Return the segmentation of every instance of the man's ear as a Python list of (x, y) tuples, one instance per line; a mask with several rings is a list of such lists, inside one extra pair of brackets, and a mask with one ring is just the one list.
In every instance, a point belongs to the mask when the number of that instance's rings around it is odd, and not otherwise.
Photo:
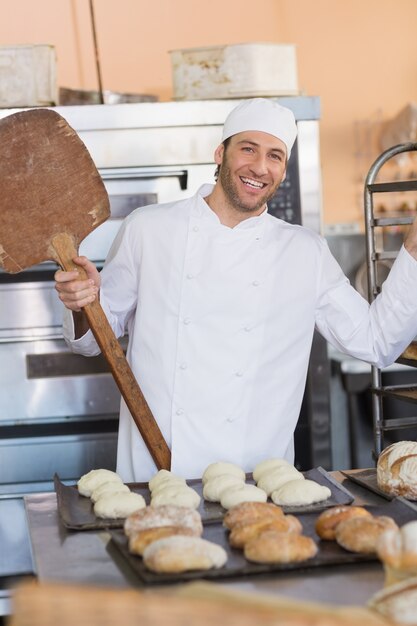
[(220, 165), (222, 163), (224, 152), (224, 146), (222, 142), (216, 149), (214, 154), (214, 158), (216, 165)]

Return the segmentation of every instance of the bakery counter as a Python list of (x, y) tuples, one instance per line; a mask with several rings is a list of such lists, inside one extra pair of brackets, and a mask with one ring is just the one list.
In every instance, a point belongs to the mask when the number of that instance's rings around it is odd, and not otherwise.
[[(56, 581), (86, 585), (105, 586), (120, 588), (133, 587), (145, 589), (144, 585), (113, 545), (109, 532), (84, 531), (80, 532), (69, 531), (61, 524), (54, 492), (27, 496), (25, 502), (36, 575), (41, 582)], [(363, 605), (378, 590), (383, 586), (383, 567), (377, 562), (365, 562), (358, 564), (335, 565), (326, 567), (307, 568), (291, 572), (277, 572), (236, 578), (215, 580), (223, 587), (250, 592), (259, 592), (305, 600), (320, 601), (338, 605)], [(386, 500), (347, 479), (339, 472), (333, 472), (333, 476), (347, 487), (355, 498), (355, 505), (383, 504)], [(146, 587), (152, 591), (165, 589), (163, 585), (158, 586)]]

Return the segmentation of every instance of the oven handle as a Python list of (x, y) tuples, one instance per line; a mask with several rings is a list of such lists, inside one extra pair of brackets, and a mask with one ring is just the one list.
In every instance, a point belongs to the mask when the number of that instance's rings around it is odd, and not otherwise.
[(131, 167), (125, 168), (100, 168), (99, 172), (103, 180), (119, 180), (142, 179), (154, 179), (171, 177), (178, 178), (181, 190), (187, 190), (188, 180), (188, 170), (175, 170), (143, 168)]
[(59, 340), (63, 340), (63, 335), (64, 334), (60, 333), (44, 335), (29, 335), (25, 336), (25, 335), (16, 336), (0, 337), (0, 344), (9, 343), (18, 343), (36, 341)]

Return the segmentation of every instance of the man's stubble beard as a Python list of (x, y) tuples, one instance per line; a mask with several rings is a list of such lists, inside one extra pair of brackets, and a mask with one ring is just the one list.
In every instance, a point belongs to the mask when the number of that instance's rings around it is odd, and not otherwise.
[(264, 206), (274, 195), (279, 186), (281, 181), (276, 184), (272, 189), (259, 198), (255, 205), (245, 203), (241, 198), (238, 191), (237, 186), (232, 176), (231, 169), (228, 164), (227, 157), (225, 151), (224, 157), (219, 169), (219, 180), (230, 205), (237, 211), (245, 213), (252, 213), (256, 212)]

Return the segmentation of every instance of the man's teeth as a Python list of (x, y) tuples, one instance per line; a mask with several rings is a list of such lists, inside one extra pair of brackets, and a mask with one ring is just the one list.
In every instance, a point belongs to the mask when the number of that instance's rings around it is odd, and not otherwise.
[(243, 182), (248, 185), (255, 188), (262, 188), (266, 185), (264, 183), (260, 182), (250, 179), (247, 178), (241, 177), (242, 182)]

